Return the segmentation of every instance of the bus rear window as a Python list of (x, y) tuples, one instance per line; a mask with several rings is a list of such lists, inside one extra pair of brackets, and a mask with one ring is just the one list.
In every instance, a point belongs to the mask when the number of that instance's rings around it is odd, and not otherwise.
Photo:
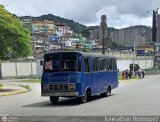
[(58, 72), (60, 67), (60, 55), (57, 53), (53, 53), (55, 54), (46, 54), (44, 58), (44, 71), (49, 72), (54, 72), (52, 71), (57, 72)]
[(49, 54), (45, 55), (45, 58), (44, 71), (55, 72), (71, 71), (76, 71), (77, 63), (76, 64), (77, 54), (75, 53), (68, 52), (65, 52), (61, 53), (57, 53)]

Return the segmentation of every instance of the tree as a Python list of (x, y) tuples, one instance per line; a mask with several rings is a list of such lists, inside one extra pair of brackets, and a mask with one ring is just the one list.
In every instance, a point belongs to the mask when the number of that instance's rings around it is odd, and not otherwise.
[(0, 60), (8, 60), (16, 58), (24, 58), (30, 55), (32, 50), (31, 51), (30, 39), (29, 32), (23, 28), (21, 23), (20, 20), (19, 20), (5, 9), (1, 4), (0, 6)]
[(133, 64), (135, 65), (131, 64), (130, 65), (129, 67), (132, 72), (133, 70), (133, 65), (134, 67), (134, 71), (138, 71), (140, 68), (138, 64)]
[(90, 33), (89, 29), (83, 29), (81, 32), (82, 36), (86, 37), (87, 39), (90, 35)]

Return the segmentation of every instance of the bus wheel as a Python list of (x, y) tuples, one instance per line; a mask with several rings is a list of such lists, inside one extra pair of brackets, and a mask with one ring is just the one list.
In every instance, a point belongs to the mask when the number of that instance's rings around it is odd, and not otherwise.
[(88, 101), (88, 97), (87, 93), (84, 94), (86, 95), (79, 98), (81, 103), (86, 103)]
[(107, 97), (111, 95), (111, 87), (110, 85), (107, 89), (106, 96)]
[(107, 97), (111, 95), (111, 87), (110, 86), (108, 87), (106, 92), (100, 94), (101, 97)]
[(54, 96), (50, 96), (50, 101), (52, 104), (56, 104), (58, 102), (59, 98), (60, 97)]

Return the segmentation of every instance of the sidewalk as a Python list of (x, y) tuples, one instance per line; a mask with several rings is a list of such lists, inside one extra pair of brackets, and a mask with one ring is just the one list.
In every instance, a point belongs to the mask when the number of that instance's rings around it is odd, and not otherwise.
[(30, 89), (28, 89), (23, 86), (13, 84), (1, 83), (3, 85), (0, 89), (0, 96), (6, 96), (18, 94), (24, 93), (30, 91)]

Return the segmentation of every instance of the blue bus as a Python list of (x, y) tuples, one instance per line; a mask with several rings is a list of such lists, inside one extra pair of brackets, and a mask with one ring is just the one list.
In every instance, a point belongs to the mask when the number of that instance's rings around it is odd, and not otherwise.
[(79, 100), (84, 103), (88, 101), (89, 97), (96, 95), (108, 96), (111, 94), (111, 90), (114, 88), (118, 87), (118, 79), (117, 62), (115, 57), (101, 54), (96, 54), (81, 52), (75, 51), (71, 52), (67, 52), (63, 51), (62, 52), (48, 53), (44, 55), (43, 70), (43, 72), (41, 82), (41, 95), (44, 96), (48, 96), (50, 97), (50, 101), (54, 104), (58, 102), (60, 96), (61, 97), (78, 97)]

